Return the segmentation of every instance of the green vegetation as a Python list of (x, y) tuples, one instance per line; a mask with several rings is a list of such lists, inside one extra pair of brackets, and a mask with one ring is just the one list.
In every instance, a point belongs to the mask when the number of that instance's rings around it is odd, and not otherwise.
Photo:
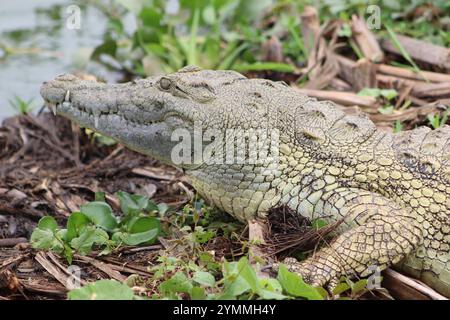
[(26, 101), (19, 97), (20, 96), (15, 96), (13, 99), (9, 100), (10, 104), (10, 105), (16, 112), (20, 114), (25, 115), (31, 112), (33, 108), (33, 99), (30, 99)]
[[(204, 205), (202, 200), (192, 202), (184, 206), (181, 211), (171, 211), (166, 204), (157, 204), (143, 196), (117, 192), (120, 203), (121, 217), (115, 216), (110, 206), (105, 201), (103, 193), (97, 193), (94, 201), (81, 206), (80, 212), (73, 212), (68, 219), (65, 229), (59, 229), (54, 217), (46, 216), (41, 219), (31, 238), (32, 246), (37, 249), (52, 250), (65, 256), (70, 264), (74, 253), (85, 255), (89, 254), (106, 255), (123, 245), (148, 245), (156, 242), (159, 235), (171, 239), (175, 233), (178, 250), (161, 251), (157, 258), (148, 269), (154, 275), (146, 279), (131, 275), (125, 283), (120, 283), (114, 280), (101, 280), (71, 291), (68, 295), (68, 299), (121, 299), (125, 300), (138, 299), (190, 299), (195, 300), (210, 299), (299, 299), (320, 300), (330, 297), (326, 289), (313, 287), (305, 283), (300, 276), (289, 271), (281, 264), (276, 279), (260, 274), (260, 264), (251, 264), (245, 255), (237, 261), (229, 261), (224, 258), (219, 259), (204, 247), (220, 234), (237, 241), (238, 225), (221, 220), (212, 209)], [(340, 299), (354, 298), (366, 291), (365, 286), (367, 281), (363, 279), (354, 283), (344, 277), (333, 294), (341, 295)], [(132, 291), (131, 285), (145, 288), (143, 293), (137, 294)], [(313, 228), (323, 227), (324, 223), (319, 221)], [(241, 240), (241, 244), (244, 248), (249, 245)]]
[[(195, 64), (205, 68), (222, 69), (234, 69), (242, 71), (257, 70), (272, 70), (284, 72), (294, 72), (295, 66), (283, 63), (261, 64), (261, 46), (268, 38), (281, 30), (285, 30), (296, 35), (292, 41), (283, 45), (284, 53), (298, 63), (304, 61), (303, 46), (301, 39), (297, 34), (299, 27), (299, 18), (293, 16), (290, 10), (291, 6), (299, 7), (295, 1), (279, 1), (275, 6), (272, 0), (257, 1), (253, 0), (201, 1), (179, 1), (179, 8), (170, 8), (165, 1), (135, 1), (117, 0), (112, 7), (103, 6), (98, 2), (94, 2), (109, 18), (108, 28), (104, 42), (94, 50), (92, 58), (100, 60), (102, 55), (108, 55), (120, 64), (121, 68), (134, 74), (147, 75), (159, 72), (173, 72), (186, 65)], [(131, 34), (127, 34), (120, 18), (127, 14), (133, 14), (137, 21), (137, 29)], [(279, 17), (271, 28), (257, 28), (262, 22), (270, 5), (274, 7), (273, 13)]]
[(434, 114), (431, 114), (427, 115), (428, 120), (432, 128), (436, 129), (442, 127), (446, 124), (448, 119), (448, 115), (450, 111), (450, 108), (444, 112), (442, 116), (438, 113)]
[[(431, 7), (427, 1), (374, 1), (326, 0), (319, 3), (312, 1), (278, 0), (234, 0), (216, 1), (181, 0), (170, 6), (166, 1), (122, 0), (114, 0), (111, 6), (104, 6), (101, 1), (84, 1), (96, 5), (108, 18), (108, 29), (104, 37), (104, 42), (94, 50), (92, 58), (108, 64), (110, 60), (101, 60), (101, 55), (107, 55), (120, 65), (122, 69), (134, 74), (149, 75), (159, 72), (173, 72), (188, 64), (195, 64), (205, 68), (222, 69), (234, 69), (242, 72), (267, 70), (292, 73), (306, 61), (305, 40), (301, 36), (300, 14), (306, 5), (317, 6), (322, 22), (337, 18), (345, 21), (339, 36), (351, 37), (351, 30), (346, 22), (350, 22), (352, 14), (357, 14), (369, 20), (371, 13), (367, 6), (374, 4), (381, 6), (380, 29), (371, 30), (379, 35), (391, 38), (398, 47), (407, 61), (418, 71), (417, 66), (397, 41), (396, 33), (408, 35), (448, 47), (450, 43), (449, 33), (444, 30), (445, 18), (436, 21), (437, 10), (444, 13), (450, 9), (448, 1), (435, 1)], [(274, 35), (283, 38), (281, 49), (283, 55), (289, 63), (266, 63), (262, 61), (264, 53), (261, 49), (264, 43)], [(130, 34), (126, 32), (121, 18), (131, 14), (136, 18), (137, 28)], [(416, 10), (425, 10), (425, 14), (416, 17)]]
[(146, 197), (138, 195), (131, 195), (125, 192), (118, 192), (122, 214), (120, 218), (115, 216), (110, 206), (105, 202), (102, 194), (97, 194), (95, 201), (82, 205), (79, 212), (74, 212), (69, 216), (65, 229), (59, 229), (55, 218), (48, 216), (41, 218), (31, 237), (30, 241), (33, 247), (39, 249), (49, 249), (64, 254), (70, 264), (75, 252), (84, 255), (89, 254), (94, 246), (103, 250), (99, 254), (106, 254), (121, 245), (153, 244), (161, 232), (161, 226), (158, 215), (163, 215), (168, 209), (166, 205), (157, 205)]
[[(204, 68), (219, 69), (231, 69), (246, 73), (278, 73), (293, 83), (306, 82), (307, 76), (299, 78), (299, 70), (306, 66), (310, 39), (303, 39), (300, 20), (300, 15), (306, 5), (313, 4), (318, 8), (321, 23), (337, 18), (344, 21), (337, 36), (349, 39), (348, 54), (360, 59), (364, 55), (352, 38), (350, 24), (352, 13), (368, 18), (367, 6), (373, 3), (381, 6), (381, 29), (372, 31), (378, 36), (390, 39), (399, 50), (403, 58), (416, 72), (420, 69), (396, 38), (398, 34), (408, 35), (446, 47), (450, 47), (450, 33), (443, 28), (445, 17), (437, 19), (433, 10), (449, 11), (450, 5), (446, 0), (435, 1), (431, 7), (427, 1), (418, 0), (412, 1), (324, 0), (317, 4), (313, 1), (281, 0), (181, 0), (171, 7), (163, 0), (112, 0), (105, 6), (105, 1), (85, 0), (85, 4), (94, 5), (108, 18), (107, 30), (102, 43), (94, 49), (90, 58), (112, 69), (118, 70), (131, 78), (175, 71), (186, 65), (194, 64)], [(162, 250), (149, 269), (153, 276), (149, 278), (131, 277), (124, 284), (113, 280), (101, 280), (71, 291), (68, 295), (69, 299), (243, 299), (325, 299), (331, 296), (322, 288), (315, 288), (305, 283), (302, 278), (281, 266), (275, 279), (262, 275), (259, 263), (250, 263), (247, 257), (249, 243), (241, 239), (242, 226), (232, 220), (226, 220), (217, 212), (204, 204), (202, 200), (196, 199), (179, 210), (170, 210), (166, 204), (157, 204), (144, 196), (117, 192), (121, 210), (111, 208), (100, 192), (94, 201), (81, 206), (80, 211), (71, 213), (64, 229), (59, 227), (55, 218), (48, 216), (41, 219), (31, 238), (33, 248), (53, 251), (65, 256), (68, 262), (72, 262), (74, 254), (87, 255), (108, 255), (125, 245), (130, 246), (155, 244), (162, 238), (177, 241), (177, 251)], [(364, 88), (357, 95), (373, 97), (380, 103), (378, 111), (386, 115), (408, 108), (412, 101), (406, 99), (400, 108), (394, 108), (400, 92), (392, 89)], [(355, 282), (343, 278), (333, 292), (342, 299), (357, 298), (366, 291), (367, 280), (363, 279)], [(219, 235), (242, 246), (238, 255), (216, 257), (207, 248)], [(442, 114), (428, 114), (428, 125), (434, 128), (442, 127), (448, 120), (449, 109)], [(9, 103), (21, 114), (30, 113), (32, 102), (16, 98)], [(92, 140), (106, 146), (113, 145), (115, 141), (86, 129)], [(125, 16), (132, 16), (136, 21), (136, 28), (128, 32), (123, 23)], [(267, 44), (284, 57), (278, 61), (269, 60)], [(401, 132), (407, 124), (397, 120), (394, 124), (393, 132)], [(135, 285), (144, 288), (144, 292), (136, 293), (130, 288)], [(324, 227), (324, 221), (316, 220), (313, 228)], [(424, 10), (429, 14), (415, 14), (418, 9)], [(11, 56), (12, 50), (3, 50)]]

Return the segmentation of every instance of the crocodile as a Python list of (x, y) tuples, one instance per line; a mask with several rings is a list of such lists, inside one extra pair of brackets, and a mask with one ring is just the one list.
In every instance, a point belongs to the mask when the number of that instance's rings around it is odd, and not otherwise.
[[(116, 140), (130, 148), (182, 169), (195, 189), (210, 203), (244, 222), (265, 217), (271, 208), (283, 205), (310, 219), (323, 219), (329, 223), (341, 221), (335, 238), (302, 262), (287, 257), (284, 262), (292, 272), (296, 272), (312, 285), (334, 288), (342, 276), (365, 277), (372, 273), (374, 266), (380, 270), (392, 266), (422, 281), (445, 296), (450, 297), (450, 125), (433, 130), (423, 127), (397, 133), (379, 130), (365, 114), (347, 115), (331, 102), (315, 100), (283, 82), (275, 82), (265, 79), (250, 79), (234, 71), (226, 70), (204, 70), (194, 66), (188, 66), (174, 73), (137, 80), (121, 84), (107, 84), (82, 80), (71, 74), (61, 75), (41, 86), (41, 95), (54, 112)], [(248, 161), (248, 155), (229, 161), (208, 161), (206, 157), (190, 161), (174, 161), (174, 150), (180, 147), (180, 138), (174, 139), (173, 134), (178, 128), (195, 136), (199, 126), (203, 133), (213, 129), (223, 132), (237, 129), (264, 132), (266, 138), (244, 139), (239, 143), (269, 147), (266, 160)], [(188, 155), (194, 154), (194, 149), (204, 152), (215, 142), (221, 147), (228, 140), (237, 141), (223, 136), (202, 140), (198, 146), (186, 151)], [(218, 160), (223, 157), (217, 149)], [(194, 144), (188, 141), (184, 146)]]

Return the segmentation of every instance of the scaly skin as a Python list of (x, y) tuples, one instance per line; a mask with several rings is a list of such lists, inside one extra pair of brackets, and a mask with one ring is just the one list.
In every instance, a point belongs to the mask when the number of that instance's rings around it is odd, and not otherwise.
[[(194, 123), (201, 123), (202, 129), (263, 129), (270, 133), (277, 129), (280, 138), (271, 136), (266, 146), (276, 146), (279, 151), (278, 162), (263, 162), (255, 164), (209, 164), (202, 160), (192, 164), (180, 164), (198, 192), (212, 203), (242, 221), (264, 216), (270, 208), (284, 204), (309, 219), (322, 218), (332, 222), (343, 219), (338, 235), (330, 245), (321, 249), (305, 261), (299, 263), (292, 259), (286, 261), (290, 269), (302, 275), (305, 280), (315, 285), (328, 285), (332, 290), (341, 275), (367, 275), (371, 266), (376, 265), (383, 269), (392, 265), (420, 279), (441, 293), (450, 297), (450, 126), (432, 131), (426, 127), (395, 134), (379, 131), (370, 120), (363, 116), (347, 116), (329, 102), (318, 102), (283, 84), (260, 79), (248, 79), (233, 71), (213, 71), (187, 67), (173, 74), (145, 79), (122, 85), (107, 85), (80, 80), (68, 74), (43, 85), (41, 95), (59, 114), (116, 139), (133, 149), (153, 156), (166, 163), (173, 164), (171, 152), (177, 143), (170, 140), (173, 130), (183, 128), (194, 134)], [(216, 142), (224, 145), (225, 140)]]

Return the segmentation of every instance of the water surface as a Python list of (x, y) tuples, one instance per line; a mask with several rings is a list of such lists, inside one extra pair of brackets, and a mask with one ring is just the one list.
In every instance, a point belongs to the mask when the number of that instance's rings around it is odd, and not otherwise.
[(2, 1), (0, 8), (0, 120), (15, 113), (9, 102), (16, 95), (25, 100), (33, 99), (33, 109), (37, 110), (44, 104), (39, 94), (39, 88), (42, 82), (54, 78), (56, 75), (76, 70), (83, 69), (83, 61), (87, 61), (91, 49), (101, 43), (107, 19), (93, 7), (80, 7), (81, 11), (80, 29), (70, 29), (65, 26), (68, 17), (67, 6), (77, 2), (63, 0), (21, 0), (17, 1)]

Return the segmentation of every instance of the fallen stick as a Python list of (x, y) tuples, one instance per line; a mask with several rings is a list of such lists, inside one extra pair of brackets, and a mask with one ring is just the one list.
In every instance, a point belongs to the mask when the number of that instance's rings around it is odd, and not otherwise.
[(415, 96), (420, 98), (427, 97), (436, 99), (439, 98), (450, 98), (450, 82), (446, 83), (436, 83), (428, 84), (430, 83), (420, 84), (416, 84), (416, 85), (412, 87), (412, 91), (411, 94)]
[(384, 60), (384, 54), (380, 47), (378, 42), (373, 34), (367, 27), (365, 20), (360, 18), (356, 15), (352, 15), (352, 25), (351, 25), (353, 37), (366, 58), (373, 62), (378, 63)]
[(21, 237), (17, 238), (12, 238), (0, 239), (0, 247), (13, 247), (18, 244), (21, 243), (25, 243), (29, 241), (25, 238)]
[(372, 97), (362, 96), (358, 96), (357, 94), (349, 92), (333, 91), (316, 90), (312, 89), (296, 88), (298, 91), (311, 97), (315, 97), (319, 100), (329, 100), (341, 105), (350, 106), (357, 105), (363, 108), (378, 108), (377, 100)]
[[(380, 125), (384, 123), (388, 124), (392, 124), (394, 121), (398, 120), (402, 122), (407, 121), (412, 121), (418, 118), (418, 117), (422, 117), (427, 115), (433, 113), (445, 110), (442, 104), (439, 100), (433, 103), (425, 104), (419, 107), (411, 107), (405, 110), (401, 111), (396, 110), (391, 114), (382, 114), (378, 113), (369, 115), (369, 118), (378, 125)], [(412, 96), (408, 98), (412, 101)]]
[[(435, 45), (428, 42), (400, 35), (396, 36), (401, 45), (410, 56), (414, 60), (430, 64), (447, 71), (450, 71), (450, 49), (440, 46)], [(398, 48), (394, 45), (390, 39), (383, 39), (381, 42), (381, 46), (385, 51), (399, 55), (402, 55)]]
[(411, 95), (420, 98), (427, 97), (436, 99), (450, 97), (450, 82), (430, 83), (426, 83), (426, 82), (400, 78), (393, 76), (388, 76), (380, 74), (377, 74), (376, 77), (379, 85), (390, 88), (392, 87), (400, 91), (402, 87), (407, 86), (411, 87)]
[(380, 73), (393, 76), (414, 80), (425, 81), (427, 80), (431, 82), (450, 82), (450, 75), (442, 73), (433, 72), (427, 71), (421, 71), (417, 73), (408, 69), (404, 68), (397, 67), (384, 64), (379, 64), (381, 65), (377, 65), (377, 71)]
[(407, 289), (401, 291), (410, 291), (407, 296), (410, 299), (418, 297), (414, 297), (409, 296), (410, 294), (414, 295), (414, 291), (418, 292), (421, 295), (425, 295), (425, 296), (434, 300), (450, 300), (432, 289), (423, 283), (417, 280), (408, 277), (392, 269), (387, 268), (384, 272), (384, 275), (387, 280), (393, 284), (400, 284), (404, 287), (404, 286), (408, 287), (413, 290), (408, 290), (408, 288), (403, 289)]
[(57, 267), (54, 263), (50, 261), (46, 254), (42, 252), (38, 252), (35, 256), (36, 261), (50, 274), (68, 290), (76, 289), (76, 287), (72, 281), (68, 281), (70, 277), (66, 275), (64, 271)]
[(339, 55), (338, 54), (337, 59), (339, 66), (339, 76), (347, 82), (351, 84), (354, 91), (359, 91), (365, 88), (371, 88), (376, 87), (376, 69), (375, 65), (366, 58), (360, 59), (358, 61), (354, 61)]

